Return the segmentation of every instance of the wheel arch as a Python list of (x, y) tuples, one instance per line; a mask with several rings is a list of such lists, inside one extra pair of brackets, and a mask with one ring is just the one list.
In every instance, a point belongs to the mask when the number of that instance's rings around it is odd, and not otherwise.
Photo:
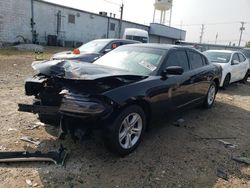
[(213, 80), (215, 83), (217, 88), (217, 92), (220, 86), (220, 83), (218, 78), (216, 78)]
[(131, 100), (127, 101), (125, 105), (121, 106), (120, 110), (122, 110), (128, 107), (129, 106), (133, 105), (137, 105), (137, 106), (141, 107), (145, 114), (146, 120), (146, 130), (148, 130), (149, 124), (151, 120), (151, 109), (150, 105), (145, 99), (141, 98), (132, 98), (134, 99), (129, 99)]

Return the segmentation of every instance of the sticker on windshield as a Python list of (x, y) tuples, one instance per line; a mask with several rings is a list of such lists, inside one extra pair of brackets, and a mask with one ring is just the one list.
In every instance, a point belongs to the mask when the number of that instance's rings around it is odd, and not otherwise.
[(218, 60), (227, 61), (227, 59), (219, 57), (217, 58)]
[(148, 69), (151, 71), (153, 71), (157, 69), (157, 67), (153, 65), (148, 62), (144, 61), (140, 61), (142, 62), (139, 62), (139, 64)]

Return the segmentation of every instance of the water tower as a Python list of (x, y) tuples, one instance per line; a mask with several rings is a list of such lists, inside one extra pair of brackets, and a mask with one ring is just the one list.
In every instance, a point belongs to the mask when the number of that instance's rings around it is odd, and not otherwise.
[(161, 24), (165, 24), (166, 11), (170, 10), (171, 8), (170, 17), (169, 25), (171, 25), (171, 20), (172, 8), (172, 4), (173, 0), (155, 0), (154, 8), (155, 7), (154, 13), (153, 22), (155, 22), (155, 19), (156, 11), (160, 11), (161, 12), (160, 23)]

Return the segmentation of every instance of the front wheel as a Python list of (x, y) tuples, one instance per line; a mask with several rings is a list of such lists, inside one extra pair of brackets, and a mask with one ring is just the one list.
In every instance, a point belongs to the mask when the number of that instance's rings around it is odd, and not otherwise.
[(124, 156), (130, 153), (135, 150), (141, 141), (145, 129), (146, 121), (145, 114), (143, 110), (139, 106), (135, 105), (132, 105), (122, 110), (109, 129), (104, 132), (104, 140), (107, 147), (110, 151), (118, 155), (123, 156)]
[(215, 99), (217, 91), (217, 89), (218, 89), (216, 84), (215, 83), (214, 81), (210, 86), (204, 101), (203, 106), (206, 108), (211, 108), (213, 106)]

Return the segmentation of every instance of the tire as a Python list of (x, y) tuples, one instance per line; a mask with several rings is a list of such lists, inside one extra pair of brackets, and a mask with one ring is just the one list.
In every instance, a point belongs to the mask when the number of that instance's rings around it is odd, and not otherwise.
[(42, 123), (50, 125), (57, 127), (59, 126), (60, 122), (60, 117), (57, 115), (50, 115), (42, 114), (38, 114), (38, 118)]
[(129, 154), (135, 150), (141, 142), (143, 135), (145, 131), (146, 123), (146, 119), (145, 114), (141, 107), (140, 107), (136, 105), (133, 105), (128, 107), (121, 111), (117, 117), (114, 120), (111, 126), (104, 131), (104, 142), (107, 148), (108, 149), (113, 153), (120, 156), (124, 156)]
[(230, 85), (230, 81), (231, 77), (230, 74), (227, 74), (224, 80), (222, 88), (225, 89)]
[(203, 103), (203, 107), (208, 109), (212, 107), (214, 103), (216, 96), (216, 94), (218, 90), (217, 86), (215, 82), (212, 82), (212, 83), (209, 88), (207, 94)]
[(245, 84), (246, 83), (247, 83), (248, 78), (249, 74), (249, 70), (248, 70), (245, 75), (244, 77), (240, 82)]

